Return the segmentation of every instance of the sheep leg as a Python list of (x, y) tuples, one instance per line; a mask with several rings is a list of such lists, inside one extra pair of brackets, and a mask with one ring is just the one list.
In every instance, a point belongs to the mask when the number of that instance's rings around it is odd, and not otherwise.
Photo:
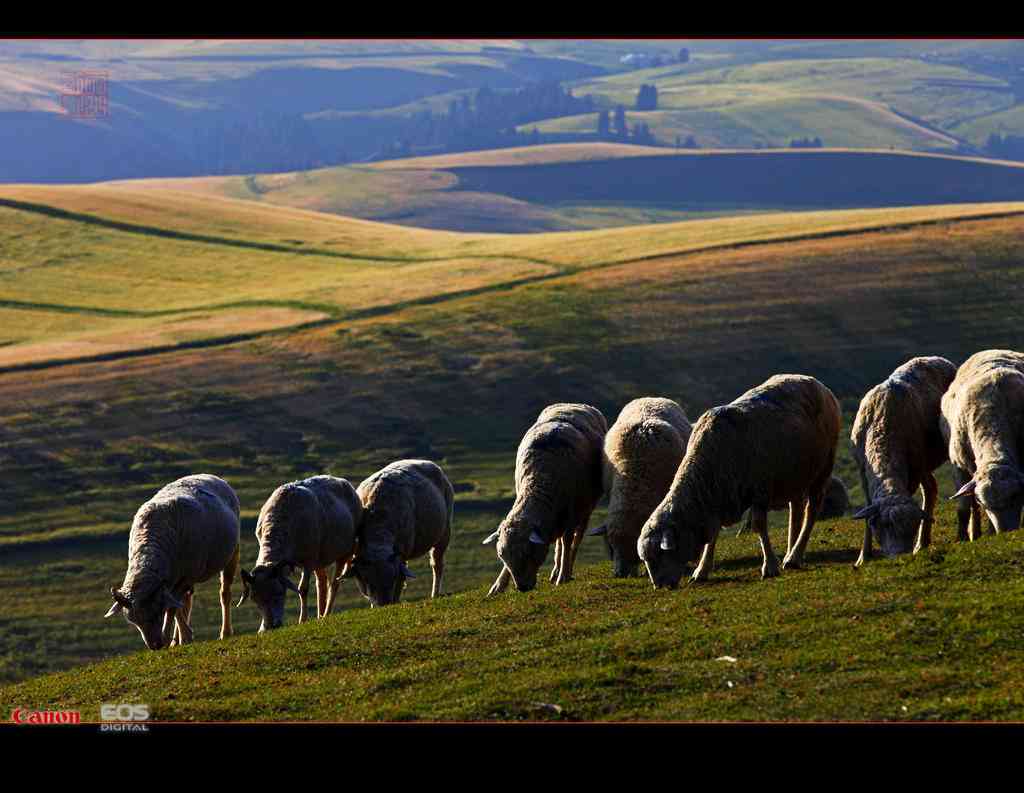
[[(969, 524), (971, 516), (971, 502), (974, 500), (972, 496), (957, 498), (958, 542), (966, 542), (969, 538)], [(971, 475), (954, 465), (952, 468), (952, 475), (954, 491), (957, 491), (971, 479)]]
[(934, 512), (938, 495), (938, 485), (933, 473), (927, 473), (923, 479), (921, 486), (924, 496), (923, 509), (926, 514), (921, 523), (918, 537), (914, 550), (915, 554), (931, 544), (931, 534), (934, 518)]
[(778, 576), (780, 572), (779, 561), (772, 548), (768, 532), (767, 515), (767, 510), (755, 509), (752, 506), (750, 514), (750, 522), (757, 532), (760, 540), (763, 558), (761, 573), (762, 579)]
[(345, 558), (339, 558), (336, 562), (334, 575), (330, 582), (324, 616), (331, 612), (342, 580), (341, 575), (346, 565), (351, 559), (347, 557)]
[(969, 496), (970, 512), (970, 517), (968, 531), (969, 537), (972, 542), (978, 539), (982, 536), (984, 527), (982, 514), (979, 503), (975, 497)]
[(872, 555), (872, 536), (870, 526), (865, 519), (865, 525), (863, 541), (860, 554), (854, 566), (859, 567), (863, 566)]
[(720, 529), (720, 525), (714, 532), (710, 542), (705, 545), (703, 553), (698, 566), (692, 574), (692, 581), (697, 582), (702, 582), (707, 580), (710, 572), (713, 568), (714, 552), (717, 539)]
[(799, 527), (799, 521), (803, 514), (804, 501), (791, 501), (789, 505), (789, 519), (787, 539), (787, 557), (791, 554), (795, 546), (798, 535)]
[(511, 574), (508, 568), (504, 567), (488, 592), (488, 597), (499, 593), (504, 592), (511, 580)]
[(240, 564), (240, 544), (235, 550), (231, 559), (220, 575), (220, 599), (222, 615), (222, 626), (219, 638), (224, 639), (232, 635), (231, 612), (231, 589), (235, 576), (239, 574)]
[(326, 606), (328, 594), (328, 581), (327, 566), (316, 569), (314, 573), (316, 580), (317, 612), (317, 618), (322, 619), (326, 614)]
[(436, 546), (431, 549), (429, 553), (429, 558), (433, 577), (432, 581), (431, 598), (440, 597), (443, 593), (442, 585), (444, 570), (444, 556), (447, 546), (446, 544)]
[(176, 639), (180, 645), (192, 643), (193, 639), (193, 631), (189, 621), (192, 602), (192, 592), (186, 592), (182, 599), (183, 603), (183, 607), (175, 610), (176, 634)]
[(554, 543), (554, 557), (553, 566), (548, 580), (553, 584), (557, 584), (561, 568), (561, 562), (563, 551), (563, 542), (562, 537), (558, 537)]
[(823, 484), (812, 492), (808, 498), (806, 504), (803, 524), (795, 547), (788, 553), (783, 561), (783, 569), (792, 568), (800, 568), (803, 564), (803, 556), (810, 537), (817, 514), (823, 501), (825, 485), (828, 479)]
[(307, 570), (303, 567), (298, 586), (299, 591), (298, 593), (300, 604), (298, 623), (301, 624), (306, 621), (306, 603), (310, 582), (310, 578)]
[(169, 647), (173, 647), (180, 643), (176, 629), (175, 610), (170, 608), (166, 610), (162, 627), (162, 634), (164, 643)]
[(735, 536), (738, 537), (742, 535), (746, 531), (750, 531), (752, 528), (752, 513), (748, 510), (745, 521), (741, 523), (740, 527), (737, 531)]
[(576, 529), (572, 545), (572, 553), (569, 570), (570, 576), (570, 581), (575, 567), (575, 563), (578, 552), (586, 534), (589, 523), (590, 517), (592, 513), (588, 513), (584, 519)]
[(563, 536), (563, 555), (560, 576), (557, 583), (565, 583), (573, 580), (573, 573), (576, 556), (583, 539), (589, 519), (589, 514), (576, 528)]

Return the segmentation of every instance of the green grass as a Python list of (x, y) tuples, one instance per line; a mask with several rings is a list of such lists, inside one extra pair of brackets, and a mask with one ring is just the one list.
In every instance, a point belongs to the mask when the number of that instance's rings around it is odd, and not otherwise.
[[(633, 107), (641, 84), (654, 84), (658, 89), (658, 110), (679, 113), (673, 121), (706, 145), (786, 145), (791, 138), (820, 136), (829, 145), (873, 148), (882, 145), (905, 145), (922, 150), (949, 148), (951, 144), (944, 132), (967, 137), (974, 145), (984, 145), (984, 137), (969, 127), (960, 128), (966, 121), (1001, 113), (1014, 105), (1013, 97), (1001, 80), (958, 67), (924, 62), (915, 57), (865, 57), (817, 58), (806, 57), (790, 60), (773, 58), (754, 63), (728, 65), (722, 68), (693, 71), (675, 65), (618, 74), (577, 83), (573, 90), (579, 95), (591, 93), (611, 103)], [(893, 111), (922, 121), (939, 132), (902, 123)], [(651, 125), (656, 136), (661, 125), (663, 138), (671, 128), (663, 123)]]
[[(98, 721), (98, 702), (145, 701), (157, 721), (566, 720), (872, 720), (1021, 720), (1024, 709), (1018, 674), (1023, 652), (1018, 614), (1024, 603), (1024, 541), (1020, 532), (963, 545), (952, 542), (951, 510), (944, 504), (932, 549), (917, 556), (873, 562), (860, 571), (852, 567), (860, 527), (848, 520), (823, 523), (813, 537), (806, 569), (761, 582), (754, 537), (724, 538), (711, 582), (655, 593), (645, 579), (612, 580), (608, 564), (580, 566), (576, 581), (557, 589), (544, 583), (534, 592), (486, 599), (483, 587), (438, 600), (351, 611), (263, 636), (247, 634), (158, 653), (137, 652), (87, 667), (4, 688), (0, 707), (79, 709), (84, 720)], [(204, 622), (199, 635), (208, 637), (215, 627)]]
[[(724, 538), (718, 583), (677, 593), (653, 593), (644, 581), (611, 581), (601, 542), (586, 540), (579, 580), (564, 589), (484, 601), (484, 588), (498, 571), (493, 549), (479, 545), (510, 505), (515, 445), (543, 406), (560, 400), (594, 403), (611, 419), (634, 396), (665, 395), (681, 401), (691, 419), (781, 370), (813, 373), (840, 395), (847, 427), (865, 390), (914, 354), (943, 354), (957, 361), (986, 346), (1024, 347), (1016, 316), (1021, 280), (1019, 205), (785, 214), (549, 235), (464, 235), (418, 231), (171, 194), (164, 228), (203, 236), (233, 226), (243, 242), (285, 238), (326, 247), (332, 229), (349, 235), (332, 249), (352, 255), (382, 251), (408, 260), (354, 266), (338, 257), (256, 250), (224, 241), (202, 243), (8, 209), (6, 285), (30, 289), (34, 245), (51, 258), (62, 253), (47, 237), (58, 233), (94, 266), (75, 275), (86, 289), (128, 261), (172, 263), (215, 284), (250, 259), (284, 290), (309, 288), (328, 260), (381, 297), (379, 308), (313, 328), (227, 345), (0, 375), (0, 499), (0, 588), (8, 604), (0, 624), (0, 705), (79, 704), (88, 719), (100, 702), (140, 696), (159, 718), (510, 719), (558, 716), (531, 703), (558, 704), (563, 718), (993, 718), (1021, 718), (1012, 617), (1020, 595), (1018, 534), (958, 547), (945, 501), (933, 553), (852, 572), (861, 527), (849, 519), (823, 523), (810, 541), (810, 570), (759, 583), (754, 537)], [(123, 577), (128, 529), (134, 510), (165, 482), (202, 470), (225, 476), (242, 500), (245, 565), (254, 562), (253, 524), (264, 499), (282, 482), (325, 471), (357, 481), (402, 457), (426, 457), (442, 464), (457, 490), (456, 519), (447, 584), (454, 597), (423, 604), (430, 577), (425, 559), (415, 560), (407, 605), (370, 612), (349, 587), (334, 618), (257, 640), (252, 606), (236, 611), (237, 638), (219, 644), (216, 584), (198, 587), (197, 645), (168, 653), (139, 655), (140, 637), (120, 619), (103, 621), (110, 586)], [(550, 269), (541, 279), (476, 287), (459, 260), (541, 262)], [(72, 212), (92, 200), (97, 216), (129, 223), (133, 197), (50, 190)], [(105, 301), (110, 311), (159, 311), (160, 297), (180, 299), (174, 284), (158, 281), (149, 302)], [(843, 439), (837, 469), (859, 503), (853, 466)], [(142, 226), (160, 221), (156, 192), (135, 219)], [(121, 321), (133, 316), (60, 312), (53, 334), (69, 316)], [(40, 306), (61, 306), (57, 287), (33, 296)], [(400, 301), (405, 271), (422, 297)], [(237, 289), (270, 289), (243, 279)], [(245, 236), (245, 217), (260, 219)]]

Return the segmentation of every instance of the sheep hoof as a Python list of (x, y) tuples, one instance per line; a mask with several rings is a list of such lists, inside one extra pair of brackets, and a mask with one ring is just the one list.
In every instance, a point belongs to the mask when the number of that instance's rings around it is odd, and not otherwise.
[(770, 566), (766, 565), (762, 567), (761, 574), (762, 580), (780, 576), (780, 570), (777, 562)]
[(787, 557), (782, 562), (782, 570), (791, 569), (799, 569), (803, 567), (802, 561), (794, 557)]

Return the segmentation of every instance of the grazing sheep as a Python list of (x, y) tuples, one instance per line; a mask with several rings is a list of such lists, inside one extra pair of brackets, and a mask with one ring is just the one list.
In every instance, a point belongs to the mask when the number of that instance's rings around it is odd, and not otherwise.
[(401, 460), (392, 463), (364, 480), (357, 489), (364, 510), (355, 558), (342, 577), (354, 577), (361, 592), (373, 607), (399, 602), (407, 578), (414, 577), (405, 562), (429, 552), (433, 576), (431, 597), (441, 596), (445, 554), (451, 535), (455, 491), (441, 468), (432, 462), (424, 460)]
[[(311, 572), (315, 575), (317, 584), (317, 617), (322, 618), (331, 612), (345, 565), (352, 560), (355, 550), (356, 534), (363, 512), (361, 501), (355, 489), (347, 480), (327, 475), (320, 475), (279, 486), (263, 506), (258, 519), (255, 534), (260, 543), (259, 557), (251, 573), (241, 570), (244, 589), (238, 607), (250, 596), (262, 614), (261, 631), (282, 626), (286, 593), (289, 588), (298, 594), (300, 603), (298, 623), (306, 620), (306, 600)], [(298, 587), (289, 579), (286, 568), (299, 567), (302, 571)], [(335, 563), (335, 572), (328, 585), (328, 568)]]
[(607, 423), (600, 411), (590, 405), (559, 403), (545, 408), (523, 438), (518, 448), (515, 472), (516, 501), (497, 530), (484, 540), (484, 545), (497, 540), (497, 554), (504, 566), (488, 595), (504, 591), (511, 578), (520, 592), (535, 588), (538, 569), (546, 557), (549, 544), (555, 543), (555, 558), (550, 580), (557, 585), (571, 580), (574, 560), (591, 514), (602, 493), (602, 449)]
[(603, 449), (603, 491), (609, 495), (608, 517), (604, 524), (587, 533), (595, 535), (603, 535), (613, 564), (614, 577), (637, 576), (640, 560), (637, 554), (636, 543), (645, 522), (664, 497), (686, 451), (692, 428), (681, 407), (674, 401), (662, 398), (641, 398), (628, 402), (605, 437)]
[(958, 500), (958, 533), (960, 539), (976, 539), (981, 533), (981, 509), (985, 511), (997, 533), (1014, 530), (1019, 527), (1024, 496), (1024, 472), (1021, 465), (1024, 452), (1024, 354), (1007, 350), (988, 350), (975, 354), (962, 364), (941, 403), (943, 437), (948, 441), (949, 457), (954, 469), (954, 480), (958, 489), (953, 498)]
[(109, 617), (123, 611), (127, 620), (138, 628), (147, 647), (154, 651), (168, 645), (190, 643), (194, 637), (190, 621), (194, 586), (220, 573), (222, 621), (221, 639), (231, 635), (230, 604), (231, 585), (239, 567), (240, 539), (239, 502), (233, 490), (223, 479), (207, 474), (185, 476), (165, 486), (137, 510), (130, 533), (128, 570), (120, 588), (110, 588), (115, 601), (105, 616)]
[[(695, 424), (688, 448), (667, 495), (643, 526), (637, 549), (654, 586), (676, 588), (687, 564), (696, 561), (701, 546), (705, 550), (693, 575), (695, 581), (705, 580), (713, 564), (714, 547), (720, 528), (737, 522), (749, 507), (752, 523), (760, 538), (763, 556), (762, 578), (779, 575), (779, 564), (771, 547), (767, 529), (767, 511), (790, 505), (788, 549), (782, 567), (799, 567), (833, 469), (840, 426), (840, 408), (833, 393), (814, 378), (800, 375), (776, 375), (725, 405), (708, 410)], [(802, 526), (797, 537), (797, 523), (802, 517)]]
[[(858, 467), (867, 504), (853, 515), (855, 519), (865, 518), (865, 529), (861, 553), (855, 565), (860, 566), (870, 557), (873, 535), (886, 557), (918, 550), (930, 545), (938, 487), (933, 471), (947, 460), (947, 445), (940, 430), (941, 399), (956, 375), (956, 366), (944, 357), (915, 357), (896, 369), (886, 380), (870, 389), (861, 401), (851, 432), (852, 453)], [(914, 502), (913, 495), (920, 486), (923, 494), (923, 509)]]

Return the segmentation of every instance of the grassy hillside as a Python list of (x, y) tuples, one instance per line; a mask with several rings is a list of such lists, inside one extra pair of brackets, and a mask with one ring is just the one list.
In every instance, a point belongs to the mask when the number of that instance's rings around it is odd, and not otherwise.
[[(395, 160), (372, 165), (244, 177), (132, 180), (67, 191), (5, 186), (0, 194), (45, 202), (53, 199), (63, 207), (88, 209), (88, 196), (104, 196), (102, 207), (117, 201), (159, 217), (166, 190), (234, 198), (419, 227), (475, 232), (557, 231), (667, 222), (770, 210), (800, 210), (1018, 200), (1024, 198), (1024, 167), (1002, 161), (904, 152), (844, 150), (683, 151), (608, 143), (548, 145)], [(246, 223), (261, 211), (254, 209), (237, 223)], [(283, 224), (264, 212), (276, 228)], [(156, 190), (161, 196), (142, 195)]]
[[(244, 562), (250, 566), (256, 554), (252, 532), (262, 500), (283, 481), (326, 471), (357, 481), (392, 460), (412, 456), (438, 460), (457, 490), (455, 539), (449, 552), (449, 587), (473, 602), (496, 570), (493, 549), (479, 545), (510, 505), (515, 445), (544, 404), (570, 400), (594, 403), (612, 420), (626, 400), (650, 393), (679, 399), (692, 418), (780, 370), (817, 375), (841, 396), (847, 425), (864, 390), (914, 354), (937, 353), (959, 361), (981, 347), (1024, 345), (1013, 319), (1021, 288), (1019, 242), (1024, 225), (1019, 204), (788, 214), (547, 235), (464, 235), (403, 228), (187, 194), (127, 194), (111, 188), (23, 188), (16, 199), (61, 205), (62, 217), (37, 209), (0, 208), (8, 341), (28, 332), (20, 311), (120, 322), (127, 311), (153, 312), (138, 320), (168, 320), (203, 312), (215, 328), (223, 303), (317, 305), (328, 317), (320, 325), (207, 347), (0, 374), (0, 497), (9, 508), (0, 521), (0, 591), (11, 594), (0, 622), (0, 676), (9, 681), (135, 651), (140, 639), (120, 620), (102, 621), (110, 586), (123, 576), (126, 532), (136, 507), (165, 482), (194, 471), (218, 472), (237, 489), (243, 506)], [(811, 557), (842, 572), (855, 555), (858, 528), (838, 520), (812, 539)], [(365, 630), (412, 610), (362, 614), (362, 600), (349, 588), (339, 604)], [(209, 585), (199, 588), (196, 623), (201, 639), (214, 632), (216, 597)], [(6, 688), (2, 698), (58, 698), (50, 680), (37, 689)], [(415, 601), (429, 588), (428, 565), (421, 559), (407, 597)], [(623, 585), (624, 603), (647, 604), (650, 593), (638, 580)], [(608, 715), (629, 716), (624, 686), (615, 687)], [(352, 717), (394, 714), (372, 696)], [(255, 630), (255, 610), (247, 606), (235, 613), (240, 633)], [(849, 456), (843, 445), (838, 469), (859, 500)], [(596, 564), (605, 553), (599, 542), (587, 541), (581, 561)], [(749, 557), (755, 544), (741, 537), (728, 553)], [(421, 716), (450, 716), (455, 710), (414, 705)], [(924, 613), (974, 606), (945, 599)], [(124, 684), (146, 687), (156, 666)], [(64, 319), (54, 318), (49, 332), (59, 339)], [(408, 634), (381, 634), (382, 648)], [(42, 306), (10, 308), (30, 295)], [(583, 574), (600, 583), (604, 567)], [(688, 676), (689, 658), (671, 674)], [(821, 586), (840, 587), (839, 578), (823, 578)]]
[(156, 721), (401, 720), (1020, 720), (1024, 714), (1019, 671), (1022, 658), (1020, 624), (1013, 618), (1024, 604), (1022, 533), (953, 545), (949, 507), (944, 506), (938, 541), (929, 552), (853, 569), (850, 546), (859, 531), (849, 520), (823, 526), (815, 537), (807, 568), (766, 582), (758, 581), (756, 543), (750, 536), (726, 540), (711, 583), (655, 593), (642, 579), (613, 580), (606, 566), (585, 566), (571, 584), (488, 600), (482, 587), (440, 600), (349, 612), (316, 624), (288, 627), (266, 636), (245, 635), (156, 653), (139, 652), (87, 668), (6, 687), (0, 695), (2, 708), (51, 706), (81, 710), (83, 720), (99, 721), (98, 702), (146, 702)]
[(678, 64), (600, 77), (574, 85), (576, 94), (591, 94), (632, 109), (641, 84), (654, 84), (658, 90), (658, 110), (673, 111), (673, 116), (651, 126), (656, 135), (671, 144), (678, 128), (694, 135), (702, 145), (771, 146), (786, 145), (791, 138), (820, 136), (828, 146), (846, 145), (869, 148), (885, 144), (935, 150), (955, 147), (954, 139), (967, 134), (971, 144), (982, 146), (985, 140), (968, 127), (960, 128), (965, 122), (1006, 111), (1015, 105), (1014, 94), (1006, 80), (958, 66), (923, 61), (916, 57), (813, 57), (807, 50), (795, 59), (761, 53), (757, 62), (730, 64), (717, 69), (698, 69)]

